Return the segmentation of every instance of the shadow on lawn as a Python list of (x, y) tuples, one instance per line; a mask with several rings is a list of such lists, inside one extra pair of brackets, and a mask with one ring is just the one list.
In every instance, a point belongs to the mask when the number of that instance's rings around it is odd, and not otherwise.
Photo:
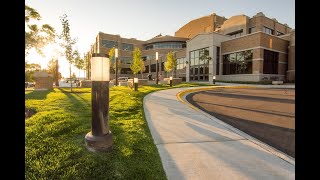
[[(85, 145), (85, 136), (91, 129), (91, 107), (82, 96), (81, 94), (66, 92), (61, 90), (68, 98), (72, 105), (67, 109), (72, 112), (78, 122), (78, 126), (82, 126), (82, 130), (77, 133), (73, 139), (82, 147), (81, 153), (76, 155), (79, 161), (86, 161), (87, 167), (87, 171), (80, 170), (82, 171), (80, 177), (84, 179), (88, 179), (92, 178), (91, 167), (96, 172), (105, 172), (94, 175), (96, 179), (104, 179), (107, 174), (112, 179), (165, 179), (165, 174), (156, 148), (153, 144), (153, 140), (146, 123), (142, 118), (142, 103), (136, 103), (125, 109), (125, 112), (115, 111), (109, 116), (110, 118), (109, 124), (113, 135), (113, 149), (111, 152), (93, 153), (86, 150)], [(135, 92), (129, 89), (128, 90), (121, 88), (115, 87), (109, 90), (111, 91), (118, 91), (117, 97), (128, 98), (128, 96), (132, 96), (136, 97), (138, 101), (142, 101), (143, 94), (139, 92)], [(128, 118), (133, 110), (138, 110), (139, 115), (132, 117), (134, 119), (129, 120)], [(110, 102), (110, 108), (112, 108), (112, 102)], [(160, 86), (156, 89), (164, 87)], [(87, 118), (84, 118), (84, 113)]]
[(27, 94), (25, 94), (25, 98), (26, 100), (29, 99), (43, 100), (46, 99), (48, 94), (52, 92), (55, 92), (55, 90), (33, 90), (33, 91)]

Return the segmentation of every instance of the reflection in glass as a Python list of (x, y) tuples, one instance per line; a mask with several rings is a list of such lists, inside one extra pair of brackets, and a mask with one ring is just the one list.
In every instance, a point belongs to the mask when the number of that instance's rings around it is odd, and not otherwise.
[(244, 51), (235, 53), (228, 54), (223, 56), (223, 73), (224, 75), (233, 74), (252, 74), (252, 59), (253, 55), (252, 50), (246, 50), (248, 51)]

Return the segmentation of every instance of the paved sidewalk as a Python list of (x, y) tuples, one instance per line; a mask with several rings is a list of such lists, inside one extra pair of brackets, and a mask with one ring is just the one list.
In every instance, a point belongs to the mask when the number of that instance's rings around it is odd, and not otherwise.
[[(255, 84), (245, 84), (233, 83), (229, 83), (217, 82), (214, 84), (221, 86), (252, 86), (260, 88), (286, 88), (295, 89), (295, 84), (293, 83), (289, 84), (275, 85), (271, 85)], [(213, 84), (212, 80), (211, 82), (207, 81), (189, 81), (195, 83), (196, 83)]]
[(281, 179), (295, 179), (295, 165), (286, 161), (271, 153), (267, 150), (249, 140), (244, 136), (239, 135), (240, 133), (229, 128), (221, 123), (213, 117), (210, 118), (199, 111), (195, 110), (178, 100), (176, 96), (177, 93), (187, 89), (198, 89), (199, 87), (191, 88), (178, 88), (151, 93), (144, 98), (144, 109), (149, 128), (159, 152), (165, 172), (169, 180), (190, 179), (197, 179), (201, 180), (210, 179)]

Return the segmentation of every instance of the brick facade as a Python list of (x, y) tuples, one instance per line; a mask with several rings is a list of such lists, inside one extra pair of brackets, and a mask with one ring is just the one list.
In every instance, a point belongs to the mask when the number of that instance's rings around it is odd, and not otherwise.
[[(189, 52), (204, 48), (209, 48), (209, 55), (212, 59), (209, 63), (209, 80), (215, 75), (217, 75), (217, 80), (227, 80), (260, 81), (265, 78), (276, 76), (283, 80), (295, 81), (295, 34), (293, 30), (285, 24), (280, 23), (275, 19), (271, 19), (260, 12), (251, 18), (245, 15), (239, 15), (233, 16), (228, 19), (224, 17), (213, 14), (192, 20), (175, 32), (175, 36), (165, 36), (159, 35), (147, 41), (142, 41), (131, 38), (132, 39), (123, 38), (118, 35), (105, 34), (100, 32), (97, 37), (95, 43), (91, 46), (90, 51), (87, 56), (90, 60), (90, 53), (96, 52), (104, 53), (108, 53), (110, 49), (101, 46), (102, 39), (118, 42), (118, 48), (123, 43), (133, 44), (136, 47), (140, 48), (143, 56), (154, 56), (157, 51), (159, 54), (159, 73), (164, 77), (168, 76), (167, 72), (161, 71), (163, 62), (165, 62), (167, 53), (171, 51), (175, 52), (176, 58), (180, 58), (185, 57), (187, 61), (190, 59)], [(253, 53), (252, 64), (252, 74), (241, 74), (223, 75), (223, 55), (243, 51), (251, 49)], [(278, 53), (277, 65), (278, 64), (277, 74), (264, 74), (264, 53), (266, 50)], [(186, 42), (187, 47), (180, 49), (166, 49), (162, 48), (146, 49), (145, 46), (155, 43), (160, 43), (162, 42)], [(147, 76), (150, 72), (153, 78), (157, 75), (151, 71), (151, 67), (158, 62), (153, 58), (149, 59), (144, 61), (149, 70), (146, 71), (143, 76)], [(177, 71), (178, 76), (185, 77), (189, 82), (189, 65), (186, 64), (186, 67)], [(131, 51), (126, 51), (119, 49), (119, 56), (132, 57)], [(217, 48), (220, 47), (219, 63), (217, 65)], [(129, 68), (130, 64), (123, 64), (122, 68)], [(134, 77), (129, 74), (119, 75), (120, 76)], [(264, 28), (272, 29), (272, 34), (267, 34), (269, 30)], [(267, 69), (270, 68), (267, 63), (266, 71), (270, 73)], [(270, 72), (276, 72), (274, 69)], [(114, 76), (111, 73), (111, 78)]]

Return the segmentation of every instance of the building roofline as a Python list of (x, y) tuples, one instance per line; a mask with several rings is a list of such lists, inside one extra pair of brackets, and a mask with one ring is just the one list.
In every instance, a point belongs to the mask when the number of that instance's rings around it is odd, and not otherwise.
[(118, 36), (123, 39), (134, 40), (138, 41), (145, 42), (145, 40), (141, 40), (134, 38), (129, 38), (123, 37), (119, 34), (112, 34), (106, 33), (99, 31), (98, 35), (96, 36), (98, 37), (99, 34), (102, 34), (114, 36)]
[(209, 33), (200, 33), (196, 35), (188, 40), (186, 42), (190, 41), (196, 37), (200, 35), (204, 35), (215, 34), (223, 36), (230, 37), (230, 36), (218, 33), (219, 32), (211, 32)]
[(250, 34), (248, 34), (238, 37), (226, 40), (227, 41), (222, 41), (224, 42), (228, 41), (242, 38), (256, 34), (261, 33), (271, 36), (272, 36), (285, 41), (289, 41), (287, 40), (286, 40), (278, 36), (268, 34), (262, 31), (258, 31)]
[(258, 14), (255, 15), (251, 17), (248, 17), (251, 19), (259, 17), (265, 17), (271, 20), (276, 22), (277, 23), (287, 27), (291, 29), (294, 29), (292, 28), (287, 24), (285, 23), (281, 23), (275, 18), (271, 18), (265, 15), (261, 16), (255, 16)]
[[(205, 17), (209, 17), (214, 15), (218, 15), (216, 13), (212, 13), (212, 14), (207, 15), (194, 19), (191, 20), (185, 24), (177, 30), (176, 29), (176, 33), (178, 31), (187, 25), (192, 22), (200, 19)], [(227, 18), (226, 17), (226, 19), (227, 19)]]

